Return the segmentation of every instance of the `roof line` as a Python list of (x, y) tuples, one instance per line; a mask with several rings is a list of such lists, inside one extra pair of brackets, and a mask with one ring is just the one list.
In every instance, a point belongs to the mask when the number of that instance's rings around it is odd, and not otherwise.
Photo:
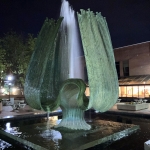
[(121, 47), (115, 48), (113, 49), (115, 50), (123, 48), (132, 46), (141, 44), (148, 43), (150, 42), (150, 41), (145, 41), (147, 42), (143, 42), (134, 44)]

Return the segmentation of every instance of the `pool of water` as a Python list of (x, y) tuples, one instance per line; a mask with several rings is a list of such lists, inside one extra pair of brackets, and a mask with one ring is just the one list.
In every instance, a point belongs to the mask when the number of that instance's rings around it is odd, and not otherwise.
[[(130, 124), (140, 125), (140, 130), (137, 132), (118, 141), (112, 143), (111, 141), (107, 142), (107, 143), (95, 146), (91, 148), (89, 148), (89, 150), (93, 150), (93, 149), (97, 150), (97, 149), (116, 150), (140, 150), (144, 149), (144, 142), (150, 140), (150, 119), (139, 118), (122, 116), (116, 115), (112, 115), (105, 113), (102, 114), (90, 113), (85, 114), (87, 115), (85, 116), (89, 118), (88, 122), (94, 119), (101, 120), (106, 120), (110, 121), (119, 122)], [(17, 126), (18, 127), (23, 129), (25, 125), (34, 124), (36, 124), (36, 127), (33, 129), (38, 129), (40, 133), (39, 134), (43, 137), (50, 137), (52, 133), (53, 135), (55, 134), (58, 136), (53, 137), (54, 142), (55, 140), (55, 145), (56, 149), (59, 149), (59, 145), (57, 143), (61, 137), (61, 134), (55, 132), (58, 132), (52, 129), (50, 133), (48, 129), (43, 130), (39, 130), (43, 127), (40, 126), (40, 123), (45, 124), (45, 128), (47, 123), (47, 118), (40, 118), (36, 119), (25, 119), (22, 121), (8, 122), (4, 122), (1, 126), (1, 128), (5, 128), (5, 130), (11, 130), (12, 127), (15, 135), (17, 130), (17, 136), (22, 136), (30, 138), (30, 136), (33, 140), (34, 136), (29, 135), (28, 134), (25, 130), (24, 133), (24, 134), (19, 133)], [(10, 142), (6, 140), (0, 140), (1, 146), (0, 144), (0, 149), (3, 150), (11, 149), (10, 150), (14, 149), (18, 150), (17, 149), (21, 150), (22, 149), (30, 149), (30, 148), (23, 145), (13, 144)], [(40, 138), (39, 141), (40, 143)]]
[[(26, 118), (22, 120), (8, 121), (5, 120), (3, 123), (1, 121), (0, 128), (7, 130), (9, 132), (14, 131), (14, 135), (16, 131), (17, 132), (20, 127), (23, 127), (30, 124), (30, 125), (38, 123), (45, 123), (47, 119), (48, 118), (44, 118), (38, 117), (40, 118), (35, 117), (37, 118)], [(19, 144), (21, 143), (15, 143), (17, 142), (8, 139), (4, 137), (3, 138), (1, 134), (0, 137), (0, 150), (30, 150), (32, 149), (24, 145)], [(17, 136), (20, 136), (20, 134), (17, 134)]]
[[(95, 116), (99, 119), (103, 119), (106, 120), (119, 122), (123, 123), (139, 125), (140, 126), (140, 130), (139, 130), (135, 133), (120, 140), (113, 143), (109, 143), (104, 145), (101, 145), (102, 148), (108, 150), (144, 150), (144, 142), (150, 140), (150, 119), (141, 118), (135, 117), (126, 116), (116, 115), (104, 113), (102, 114), (97, 115), (99, 116)], [(96, 150), (100, 147), (98, 146), (97, 146), (90, 150)]]

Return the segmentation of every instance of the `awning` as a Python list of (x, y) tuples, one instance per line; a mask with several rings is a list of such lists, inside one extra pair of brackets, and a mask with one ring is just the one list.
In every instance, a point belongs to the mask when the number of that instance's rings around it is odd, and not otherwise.
[(125, 77), (121, 77), (119, 80), (119, 85), (139, 85), (144, 84), (142, 85), (150, 84), (150, 75), (140, 75), (138, 76), (133, 76)]

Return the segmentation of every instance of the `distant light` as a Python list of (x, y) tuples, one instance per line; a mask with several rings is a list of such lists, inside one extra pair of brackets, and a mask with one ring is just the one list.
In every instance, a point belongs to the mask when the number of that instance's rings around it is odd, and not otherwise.
[(16, 94), (17, 89), (16, 88), (12, 88), (12, 93), (15, 94)]
[(18, 89), (15, 88), (13, 88), (12, 91), (14, 92)]
[(14, 78), (12, 76), (8, 76), (8, 80), (10, 81)]
[(1, 88), (2, 93), (6, 90), (3, 88)]
[(8, 83), (8, 85), (11, 85), (11, 83)]

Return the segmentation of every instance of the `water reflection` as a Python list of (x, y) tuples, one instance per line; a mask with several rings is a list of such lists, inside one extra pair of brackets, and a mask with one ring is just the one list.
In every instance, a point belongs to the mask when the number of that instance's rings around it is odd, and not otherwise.
[(62, 139), (62, 136), (60, 132), (52, 129), (49, 130), (46, 130), (41, 133), (40, 135), (44, 138), (48, 140), (53, 140), (55, 142), (59, 142), (57, 141)]
[(8, 133), (10, 133), (14, 135), (19, 135), (23, 133), (21, 132), (17, 132), (19, 131), (19, 127), (11, 127), (11, 123), (9, 121), (7, 124), (6, 122), (6, 127), (5, 131)]
[(0, 150), (8, 149), (9, 148), (13, 146), (7, 142), (4, 141), (0, 139)]

